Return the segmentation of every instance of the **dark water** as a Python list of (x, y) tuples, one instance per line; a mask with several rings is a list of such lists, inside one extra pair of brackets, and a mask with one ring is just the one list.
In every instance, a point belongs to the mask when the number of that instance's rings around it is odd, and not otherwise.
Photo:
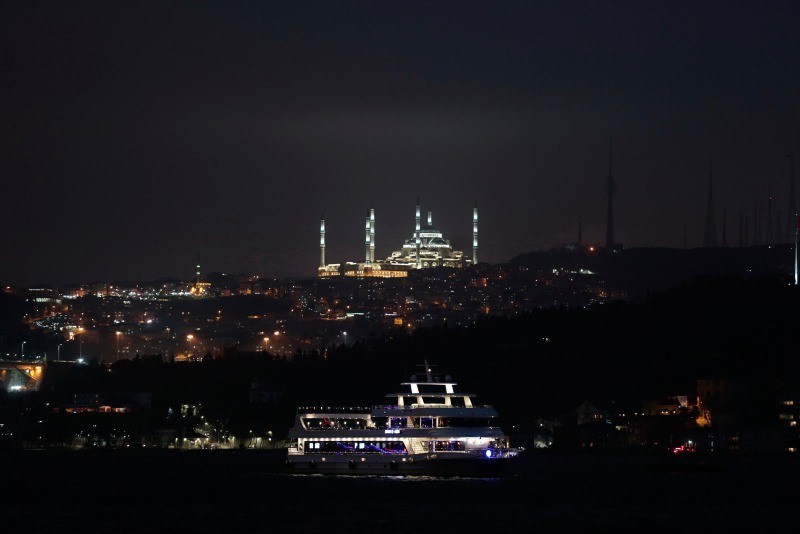
[(94, 532), (190, 531), (194, 532), (289, 531), (345, 530), (386, 532), (429, 531), (508, 531), (555, 530), (704, 532), (794, 529), (800, 522), (800, 462), (785, 458), (723, 458), (714, 460), (709, 470), (675, 470), (660, 458), (632, 456), (533, 455), (520, 458), (513, 476), (495, 479), (441, 479), (421, 477), (342, 477), (284, 474), (281, 467), (284, 454), (270, 451), (158, 452), (72, 452), (26, 451), (0, 453), (3, 462), (0, 479), (3, 531)]

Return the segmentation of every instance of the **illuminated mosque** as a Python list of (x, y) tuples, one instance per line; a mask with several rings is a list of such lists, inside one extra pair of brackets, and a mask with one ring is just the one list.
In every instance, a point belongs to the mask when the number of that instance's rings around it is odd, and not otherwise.
[(419, 200), (417, 200), (415, 216), (415, 230), (412, 236), (404, 242), (401, 249), (392, 252), (389, 257), (383, 260), (375, 260), (375, 210), (370, 208), (365, 219), (365, 256), (363, 262), (347, 262), (343, 264), (327, 264), (325, 258), (325, 221), (323, 216), (320, 227), (320, 265), (318, 271), (320, 277), (346, 276), (353, 277), (378, 277), (389, 278), (406, 277), (411, 269), (422, 269), (438, 267), (462, 268), (477, 264), (478, 242), (478, 210), (476, 202), (473, 212), (473, 234), (472, 257), (468, 259), (462, 251), (454, 250), (449, 240), (444, 238), (442, 233), (433, 225), (432, 212), (428, 211), (426, 224), (422, 224)]

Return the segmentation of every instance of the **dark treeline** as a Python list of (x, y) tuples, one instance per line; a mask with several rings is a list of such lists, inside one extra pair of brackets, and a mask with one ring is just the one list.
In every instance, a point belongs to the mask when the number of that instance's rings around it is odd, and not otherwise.
[[(282, 433), (290, 426), (296, 405), (372, 405), (386, 402), (385, 393), (401, 391), (399, 383), (420, 370), (418, 365), (427, 359), (442, 377), (449, 373), (459, 384), (459, 390), (478, 394), (478, 402), (496, 405), (506, 425), (525, 426), (537, 415), (556, 415), (570, 412), (584, 400), (654, 400), (669, 395), (694, 395), (698, 378), (746, 379), (768, 404), (779, 389), (794, 385), (787, 382), (798, 375), (800, 292), (778, 279), (704, 278), (634, 303), (621, 302), (580, 309), (543, 309), (519, 317), (489, 319), (468, 329), (420, 330), (410, 335), (385, 337), (298, 355), (289, 360), (230, 350), (223, 357), (190, 364), (168, 364), (153, 356), (117, 362), (110, 371), (98, 366), (71, 366), (50, 374), (41, 393), (56, 402), (68, 402), (68, 396), (77, 392), (125, 390), (152, 392), (154, 417), (182, 403), (202, 403), (204, 412), (236, 433), (254, 424)], [(254, 403), (249, 395), (253, 389), (267, 390), (271, 395), (268, 402)]]
[(674, 287), (684, 281), (691, 280), (699, 276), (726, 276), (753, 277), (776, 276), (792, 272), (794, 255), (791, 245), (781, 244), (768, 246), (705, 248), (680, 249), (672, 248), (641, 247), (610, 252), (601, 249), (594, 252), (588, 247), (563, 248), (546, 251), (536, 251), (522, 254), (511, 260), (509, 265), (548, 270), (555, 268), (588, 269), (596, 273), (613, 287), (622, 288), (639, 297), (649, 291)]

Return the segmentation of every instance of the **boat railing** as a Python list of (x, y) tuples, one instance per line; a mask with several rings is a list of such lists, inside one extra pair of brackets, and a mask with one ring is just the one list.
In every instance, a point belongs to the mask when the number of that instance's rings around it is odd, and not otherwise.
[(308, 413), (341, 414), (367, 414), (371, 412), (373, 408), (366, 406), (355, 406), (357, 407), (349, 406), (301, 406), (297, 408), (297, 414)]
[(483, 405), (463, 406), (449, 405), (442, 403), (433, 403), (417, 404), (416, 403), (409, 405), (386, 405), (360, 406), (301, 406), (297, 408), (296, 413), (301, 414), (368, 414), (375, 411), (391, 410), (394, 411), (409, 412), (427, 408), (469, 409), (493, 409), (493, 405)]
[(441, 408), (464, 409), (494, 409), (492, 405), (483, 405), (463, 406), (447, 405), (443, 403), (426, 403), (422, 405), (414, 403), (415, 404), (402, 406), (396, 405), (374, 405), (372, 411), (388, 410), (408, 412), (416, 411), (416, 410), (428, 408)]

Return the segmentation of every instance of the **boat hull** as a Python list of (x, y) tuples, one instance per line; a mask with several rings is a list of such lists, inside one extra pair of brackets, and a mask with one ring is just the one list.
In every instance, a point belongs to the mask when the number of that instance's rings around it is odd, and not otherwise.
[(321, 456), (311, 455), (295, 455), (288, 458), (286, 462), (287, 468), (290, 472), (306, 474), (371, 475), (409, 475), (454, 477), (458, 476), (475, 477), (490, 477), (499, 476), (507, 471), (507, 466), (513, 458), (484, 458), (473, 456), (466, 458), (442, 457), (435, 455), (416, 455), (403, 458), (382, 457), (357, 457), (353, 458), (339, 457), (333, 458), (329, 456), (323, 461)]

